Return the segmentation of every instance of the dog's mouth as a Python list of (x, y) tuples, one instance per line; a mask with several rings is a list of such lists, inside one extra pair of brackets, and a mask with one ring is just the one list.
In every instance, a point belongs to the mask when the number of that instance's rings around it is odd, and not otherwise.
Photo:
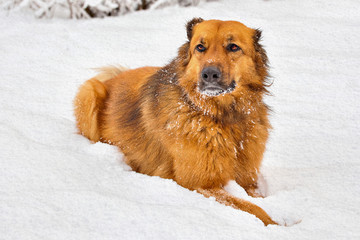
[(227, 86), (222, 86), (217, 83), (204, 83), (199, 85), (198, 88), (199, 92), (203, 95), (214, 97), (221, 95), (226, 95), (224, 94), (230, 93), (234, 91), (236, 87), (236, 83), (234, 80)]

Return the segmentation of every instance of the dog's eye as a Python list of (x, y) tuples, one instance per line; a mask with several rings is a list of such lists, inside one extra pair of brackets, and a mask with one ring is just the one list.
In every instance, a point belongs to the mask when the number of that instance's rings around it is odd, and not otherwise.
[(207, 49), (201, 44), (199, 44), (196, 46), (196, 50), (200, 52), (203, 52)]
[(235, 44), (230, 44), (227, 46), (227, 50), (232, 52), (236, 52), (242, 49), (237, 45)]

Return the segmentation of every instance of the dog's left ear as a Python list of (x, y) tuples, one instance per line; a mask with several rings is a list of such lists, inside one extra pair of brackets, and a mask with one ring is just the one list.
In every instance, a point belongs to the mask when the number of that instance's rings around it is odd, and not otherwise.
[(186, 24), (187, 36), (189, 41), (191, 41), (192, 35), (193, 27), (199, 23), (203, 22), (204, 20), (201, 18), (194, 18)]
[(263, 64), (267, 65), (268, 63), (268, 58), (265, 50), (261, 44), (260, 43), (262, 37), (262, 33), (261, 30), (257, 29), (255, 29), (253, 37), (254, 46), (256, 53), (260, 55), (262, 60)]
[(254, 32), (253, 38), (255, 53), (255, 58), (256, 68), (261, 77), (264, 79), (267, 77), (268, 73), (267, 74), (268, 66), (268, 58), (265, 50), (261, 44), (260, 44), (262, 32), (258, 29), (255, 29)]

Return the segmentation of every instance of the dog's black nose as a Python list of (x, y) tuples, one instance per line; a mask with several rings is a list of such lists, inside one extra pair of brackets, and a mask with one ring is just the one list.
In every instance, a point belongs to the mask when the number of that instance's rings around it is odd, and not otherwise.
[(201, 75), (202, 80), (209, 83), (218, 83), (221, 79), (221, 72), (217, 67), (211, 66), (209, 67), (207, 67), (202, 70)]

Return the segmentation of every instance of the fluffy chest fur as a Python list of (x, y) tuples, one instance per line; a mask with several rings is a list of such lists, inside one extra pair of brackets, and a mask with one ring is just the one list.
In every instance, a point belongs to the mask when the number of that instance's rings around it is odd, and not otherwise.
[(262, 122), (258, 110), (262, 109), (257, 102), (258, 107), (252, 107), (250, 112), (248, 105), (244, 106), (242, 102), (236, 103), (236, 109), (228, 108), (229, 112), (223, 111), (219, 116), (213, 116), (190, 101), (179, 86), (175, 82), (152, 79), (144, 87), (144, 93), (141, 106), (144, 128), (160, 142), (169, 153), (174, 171), (175, 179), (179, 184), (189, 188), (196, 188), (221, 187), (229, 181), (242, 178), (244, 174), (256, 174), (258, 166), (252, 160), (248, 160), (246, 152), (251, 144), (258, 141), (266, 141), (267, 133), (267, 126), (263, 126), (264, 133), (260, 137), (259, 130), (255, 128), (256, 124)]

